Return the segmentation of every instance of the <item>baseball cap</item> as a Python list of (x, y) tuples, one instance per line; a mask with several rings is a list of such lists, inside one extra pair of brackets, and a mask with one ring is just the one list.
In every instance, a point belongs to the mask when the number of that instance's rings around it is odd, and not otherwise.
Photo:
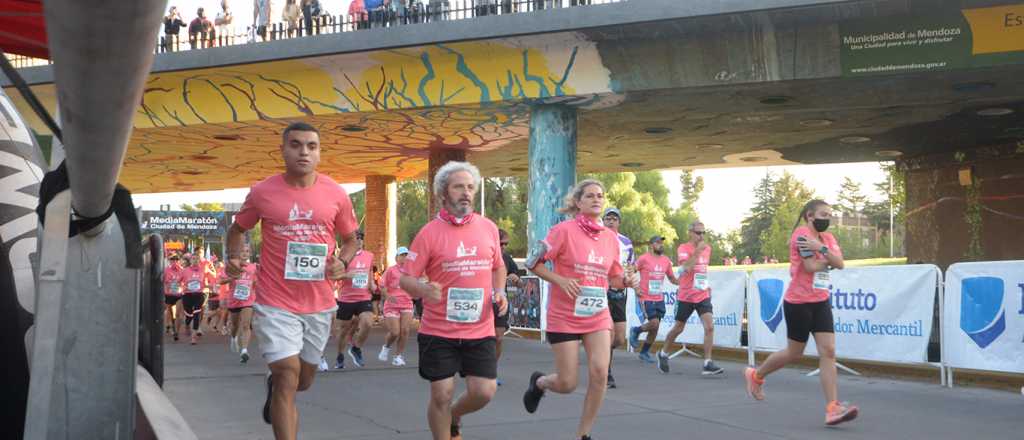
[(409, 253), (409, 249), (405, 247), (398, 247), (396, 251), (396, 255), (404, 255)]
[(665, 238), (659, 235), (654, 235), (650, 240), (649, 242), (651, 243), (660, 242), (665, 240)]
[(613, 214), (616, 216), (621, 220), (622, 216), (620, 210), (614, 207), (611, 207), (606, 210), (603, 215), (602, 218), (608, 216), (609, 214)]

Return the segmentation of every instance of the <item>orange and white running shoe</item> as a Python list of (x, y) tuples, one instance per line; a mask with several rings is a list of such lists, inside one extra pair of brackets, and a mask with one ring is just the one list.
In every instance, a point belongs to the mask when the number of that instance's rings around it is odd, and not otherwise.
[(765, 380), (756, 377), (756, 369), (748, 367), (744, 371), (744, 375), (746, 382), (747, 393), (757, 401), (764, 400), (765, 396), (762, 389), (762, 385), (764, 384)]
[(841, 423), (854, 420), (859, 415), (859, 410), (857, 406), (853, 406), (846, 402), (832, 401), (826, 407), (826, 411), (825, 424), (829, 426), (837, 425)]

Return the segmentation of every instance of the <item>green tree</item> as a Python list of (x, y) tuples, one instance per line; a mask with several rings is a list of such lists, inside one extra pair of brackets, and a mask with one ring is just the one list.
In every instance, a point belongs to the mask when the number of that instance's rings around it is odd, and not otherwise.
[(766, 256), (784, 260), (789, 252), (789, 240), (799, 217), (800, 212), (806, 202), (814, 197), (813, 191), (807, 188), (798, 178), (785, 171), (780, 178), (773, 183), (772, 194), (771, 198), (774, 212), (768, 228), (761, 233), (759, 253), (758, 258)]
[(645, 171), (643, 172), (634, 172), (636, 179), (635, 188), (638, 192), (650, 194), (656, 205), (662, 208), (667, 212), (669, 208), (669, 190), (664, 181), (659, 171)]
[(636, 186), (637, 178), (635, 173), (625, 172), (623, 173), (607, 173), (582, 176), (579, 179), (594, 178), (602, 182), (606, 188), (607, 207), (617, 207), (622, 212), (623, 220), (619, 232), (638, 243), (645, 243), (652, 235), (660, 235), (665, 237), (668, 242), (674, 242), (677, 237), (675, 230), (667, 221), (667, 191), (664, 199), (665, 205), (659, 205), (655, 199), (655, 195), (649, 192), (639, 192)]
[(427, 223), (428, 207), (428, 193), (426, 180), (412, 180), (398, 183), (398, 212), (397, 237), (399, 246), (409, 246), (417, 233)]
[(682, 206), (693, 209), (704, 188), (704, 182), (703, 177), (694, 177), (692, 170), (686, 170), (681, 173), (679, 179), (681, 184)]
[(905, 179), (903, 171), (892, 162), (878, 164), (886, 176), (885, 180), (874, 184), (876, 191), (884, 197), (878, 202), (867, 201), (862, 212), (870, 223), (878, 227), (880, 234), (879, 242), (874, 257), (890, 256), (889, 240), (891, 236), (897, 245), (893, 247), (895, 251), (894, 255), (902, 255), (902, 242), (904, 234), (903, 224), (905, 212)]
[(504, 229), (509, 234), (510, 244), (505, 250), (514, 256), (525, 256), (527, 247), (527, 203), (528, 183), (525, 177), (486, 178), (485, 192), (486, 216), (496, 223), (500, 229)]
[(365, 210), (366, 194), (365, 190), (360, 190), (360, 191), (349, 194), (350, 200), (353, 206), (357, 222), (362, 229), (365, 225)]
[(761, 245), (762, 233), (770, 228), (774, 218), (776, 202), (774, 196), (775, 179), (771, 172), (766, 172), (765, 176), (761, 179), (753, 191), (755, 202), (748, 216), (742, 220), (740, 232), (741, 241), (739, 247), (733, 251), (738, 258), (749, 256), (756, 259), (761, 256)]

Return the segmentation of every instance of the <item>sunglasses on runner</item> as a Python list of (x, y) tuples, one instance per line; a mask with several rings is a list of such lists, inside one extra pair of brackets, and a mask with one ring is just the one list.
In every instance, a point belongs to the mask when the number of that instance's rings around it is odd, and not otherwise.
[(706, 232), (704, 231), (698, 231), (692, 230), (689, 232), (691, 232), (697, 235), (702, 235)]

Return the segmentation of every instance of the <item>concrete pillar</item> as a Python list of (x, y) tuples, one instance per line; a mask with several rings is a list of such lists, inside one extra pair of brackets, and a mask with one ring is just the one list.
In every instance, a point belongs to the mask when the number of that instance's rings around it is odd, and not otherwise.
[(466, 161), (466, 154), (465, 150), (457, 149), (431, 149), (428, 164), (428, 192), (429, 196), (428, 209), (428, 220), (433, 218), (439, 210), (440, 206), (438, 206), (433, 192), (433, 183), (435, 174), (439, 168), (450, 161)]
[(531, 246), (546, 236), (550, 228), (562, 220), (563, 216), (557, 212), (562, 205), (565, 196), (576, 181), (577, 119), (577, 112), (575, 108), (561, 105), (541, 105), (533, 108), (531, 112), (529, 150), (528, 239)]
[(374, 263), (382, 270), (394, 263), (397, 238), (397, 185), (395, 177), (391, 176), (372, 175), (366, 177), (365, 200), (365, 247), (368, 251), (373, 252), (376, 258)]

